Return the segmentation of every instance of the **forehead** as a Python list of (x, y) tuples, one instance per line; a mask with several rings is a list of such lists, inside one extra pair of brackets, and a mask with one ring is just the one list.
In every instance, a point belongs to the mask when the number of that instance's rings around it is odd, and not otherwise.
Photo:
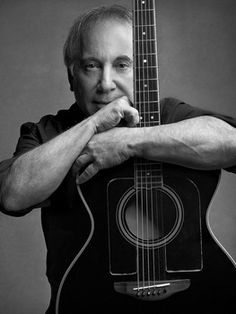
[(132, 55), (132, 25), (125, 20), (115, 19), (107, 19), (93, 23), (87, 27), (83, 34), (82, 41), (82, 57), (84, 58), (90, 56), (88, 55), (94, 56), (98, 55), (117, 54), (128, 55), (130, 58)]

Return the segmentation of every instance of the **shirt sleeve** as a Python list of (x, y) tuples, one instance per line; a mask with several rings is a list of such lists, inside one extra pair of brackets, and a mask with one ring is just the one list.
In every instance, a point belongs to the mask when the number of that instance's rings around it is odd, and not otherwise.
[[(224, 121), (227, 123), (229, 123), (232, 127), (236, 128), (236, 118), (226, 115), (196, 107), (192, 106), (174, 98), (165, 98), (160, 102), (161, 108), (161, 123), (164, 124), (173, 123), (178, 122), (182, 120), (198, 117), (206, 115), (215, 117)], [(230, 172), (236, 173), (236, 165), (234, 165), (234, 166), (223, 169)]]
[[(1, 162), (0, 163), (0, 187), (11, 166), (18, 157), (30, 150), (35, 148), (41, 144), (42, 144), (42, 137), (39, 131), (37, 124), (29, 122), (23, 124), (20, 129), (20, 136), (17, 144), (16, 149), (12, 157)], [(0, 202), (0, 209), (3, 213), (10, 214), (4, 208)], [(40, 207), (42, 206), (49, 203), (47, 202), (49, 201), (38, 204), (33, 207), (34, 208)], [(31, 210), (32, 209), (27, 209), (25, 212), (27, 212)], [(22, 216), (22, 213), (24, 214), (24, 211), (19, 215)], [(14, 216), (18, 216), (17, 214), (13, 214)]]

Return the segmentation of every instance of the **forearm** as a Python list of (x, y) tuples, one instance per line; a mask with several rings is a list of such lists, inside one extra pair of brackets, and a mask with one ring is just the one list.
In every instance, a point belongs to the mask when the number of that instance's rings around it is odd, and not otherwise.
[(225, 122), (210, 116), (202, 116), (204, 117), (195, 118), (186, 120), (176, 123), (154, 127), (144, 128), (140, 128), (137, 132), (135, 139), (132, 146), (135, 155), (141, 157), (148, 159), (172, 163), (198, 169), (213, 169), (227, 167), (236, 164), (236, 134), (235, 129)]
[(1, 187), (1, 201), (6, 210), (11, 211), (19, 211), (23, 209), (28, 208), (44, 201), (55, 191), (62, 181), (76, 158), (80, 154), (84, 147), (93, 135), (95, 131), (91, 118), (88, 119), (75, 126), (46, 143), (41, 145), (17, 158), (9, 170)]

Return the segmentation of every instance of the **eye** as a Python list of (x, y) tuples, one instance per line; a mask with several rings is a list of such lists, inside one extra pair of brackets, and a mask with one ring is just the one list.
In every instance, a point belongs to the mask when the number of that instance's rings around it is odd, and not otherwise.
[(119, 68), (124, 69), (128, 67), (129, 67), (129, 65), (125, 63), (119, 63), (118, 66)]
[(84, 70), (89, 72), (90, 71), (94, 71), (100, 68), (100, 66), (98, 62), (92, 61), (88, 61), (90, 62), (85, 62), (84, 65)]
[(115, 64), (116, 69), (121, 72), (124, 72), (129, 70), (132, 66), (132, 62), (126, 61), (119, 60), (121, 61), (117, 61)]

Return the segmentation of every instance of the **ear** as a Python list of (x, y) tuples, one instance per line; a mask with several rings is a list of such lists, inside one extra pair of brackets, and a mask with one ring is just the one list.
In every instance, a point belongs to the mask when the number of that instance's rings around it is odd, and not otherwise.
[(70, 69), (68, 67), (67, 69), (67, 73), (70, 86), (70, 90), (73, 91), (74, 91), (73, 85), (74, 79)]

